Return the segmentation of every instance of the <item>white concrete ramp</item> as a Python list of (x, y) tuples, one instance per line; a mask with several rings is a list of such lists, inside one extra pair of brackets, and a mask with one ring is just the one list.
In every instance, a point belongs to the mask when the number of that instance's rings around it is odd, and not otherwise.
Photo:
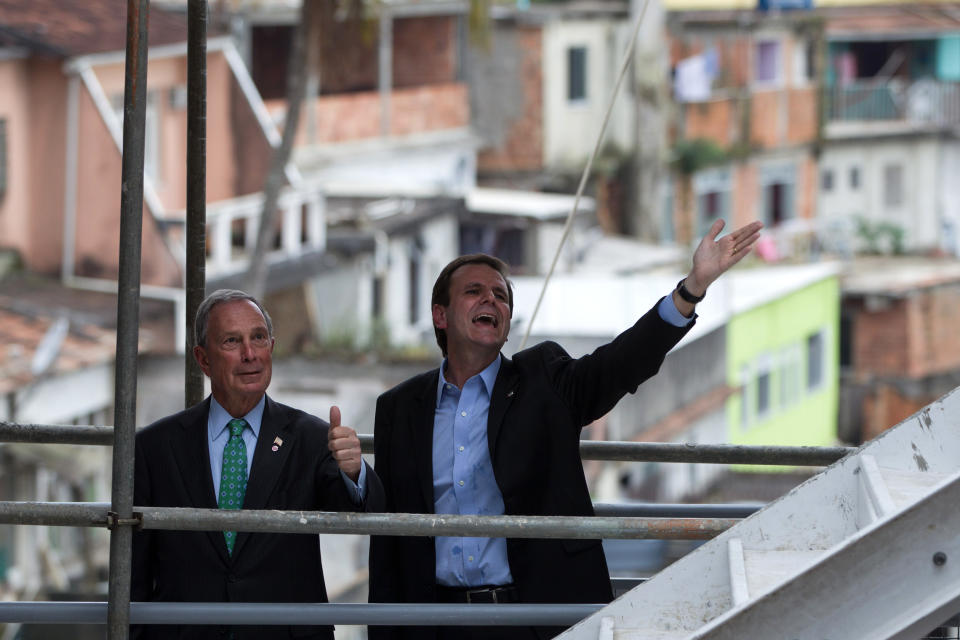
[(664, 570), (558, 637), (567, 640), (668, 640), (772, 638), (796, 640), (919, 638), (960, 611), (960, 388), (901, 423)]

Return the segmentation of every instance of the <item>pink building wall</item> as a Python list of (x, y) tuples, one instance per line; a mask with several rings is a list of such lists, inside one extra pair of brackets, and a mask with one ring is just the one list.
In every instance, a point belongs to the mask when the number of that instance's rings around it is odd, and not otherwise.
[(4, 195), (0, 196), (0, 247), (22, 249), (30, 244), (30, 217), (22, 214), (29, 207), (30, 173), (24, 159), (29, 158), (30, 120), (28, 61), (23, 59), (0, 60), (0, 115), (6, 122), (7, 187)]

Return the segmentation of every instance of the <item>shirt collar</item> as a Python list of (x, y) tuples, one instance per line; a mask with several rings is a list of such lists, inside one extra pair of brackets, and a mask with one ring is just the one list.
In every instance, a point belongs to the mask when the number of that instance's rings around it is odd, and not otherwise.
[[(228, 422), (234, 418), (217, 402), (215, 398), (211, 394), (210, 401), (210, 407), (208, 421), (208, 434), (211, 440), (215, 440), (222, 432), (228, 428)], [(256, 437), (258, 437), (264, 411), (265, 407), (265, 394), (253, 409), (244, 416), (240, 416), (245, 419)]]
[[(502, 355), (498, 354), (494, 361), (478, 374), (486, 391), (488, 396), (492, 396), (492, 391), (501, 365)], [(447, 383), (444, 375), (444, 371), (447, 365), (447, 358), (444, 358), (440, 367), (437, 391), (437, 405), (440, 402), (444, 388)]]

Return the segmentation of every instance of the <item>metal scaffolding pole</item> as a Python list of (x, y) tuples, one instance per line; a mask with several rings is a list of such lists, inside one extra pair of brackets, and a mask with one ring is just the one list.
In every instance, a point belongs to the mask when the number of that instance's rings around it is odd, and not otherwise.
[(186, 311), (185, 315), (186, 331), (184, 396), (186, 408), (198, 403), (203, 399), (204, 387), (204, 377), (193, 355), (194, 338), (193, 323), (197, 309), (205, 296), (206, 230), (206, 192), (205, 188), (206, 172), (206, 40), (208, 5), (207, 0), (188, 0), (187, 88), (188, 92), (186, 179), (186, 240), (185, 283)]
[[(769, 446), (714, 444), (686, 444), (630, 442), (582, 441), (580, 445), (581, 458), (585, 460), (732, 464), (799, 466), (826, 466), (855, 451), (855, 447)], [(23, 442), (69, 444), (108, 445), (112, 442), (113, 428), (108, 426), (92, 426), (17, 424), (0, 420), (0, 442)], [(373, 453), (373, 435), (359, 434), (363, 453)]]
[(129, 633), (129, 616), (132, 527), (127, 524), (132, 520), (134, 444), (136, 413), (136, 395), (141, 251), (147, 62), (147, 32), (149, 0), (127, 0), (127, 40), (125, 74), (118, 296), (114, 431), (112, 481), (112, 509), (110, 549), (107, 636), (111, 640), (125, 640)]
[[(567, 516), (485, 516), (438, 514), (372, 513), (264, 510), (233, 510), (137, 506), (135, 520), (145, 529), (188, 531), (218, 531), (227, 530), (251, 532), (421, 536), (452, 536), (583, 539), (666, 539), (705, 540), (715, 537), (738, 522), (737, 518), (665, 518), (609, 516), (591, 517)], [(106, 504), (95, 503), (0, 502), (0, 524), (41, 524), (65, 526), (106, 526), (108, 519)]]
[[(217, 603), (141, 602), (131, 604), (131, 621), (135, 624), (169, 625), (173, 624), (246, 625), (323, 625), (338, 624), (361, 625), (482, 625), (486, 626), (505, 625), (537, 626), (542, 625), (571, 625), (602, 608), (601, 604), (387, 604), (279, 603)], [(91, 602), (0, 602), (0, 622), (15, 622), (57, 624), (75, 623), (88, 624), (103, 623), (105, 603)]]

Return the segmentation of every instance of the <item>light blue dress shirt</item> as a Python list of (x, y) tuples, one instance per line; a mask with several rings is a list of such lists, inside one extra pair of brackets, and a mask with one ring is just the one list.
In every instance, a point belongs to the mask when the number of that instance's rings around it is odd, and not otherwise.
[(673, 300), (671, 291), (662, 301), (658, 306), (658, 313), (663, 320), (669, 324), (678, 327), (684, 327), (688, 325), (697, 318), (696, 312), (689, 318), (682, 315), (677, 308)]
[[(501, 361), (499, 357), (484, 370), (466, 381), (462, 390), (444, 379), (445, 359), (440, 371), (433, 434), (433, 473), (435, 512), (466, 515), (503, 515), (504, 502), (494, 476), (487, 438), (487, 422), (490, 399)], [(502, 585), (512, 583), (505, 538), (437, 537), (435, 542), (436, 554), (436, 579), (439, 584), (450, 586)]]
[[(215, 491), (215, 496), (219, 496), (222, 467), (223, 451), (229, 439), (228, 423), (234, 418), (211, 396), (208, 418), (208, 447), (212, 477)], [(261, 425), (265, 406), (265, 396), (263, 396), (254, 408), (243, 417), (251, 428), (243, 430), (242, 437), (246, 446), (247, 466), (247, 476), (249, 476)], [(361, 504), (365, 495), (366, 477), (366, 464), (362, 464), (357, 484), (341, 471), (341, 475), (355, 504)]]
[[(499, 357), (485, 369), (465, 382), (462, 390), (445, 380), (446, 358), (440, 368), (433, 434), (433, 480), (435, 514), (504, 515), (504, 502), (494, 475), (487, 437), (487, 425), (490, 400), (501, 362)], [(435, 537), (436, 583), (447, 586), (468, 586), (505, 585), (513, 582), (507, 555), (506, 539), (500, 538)], [(675, 306), (671, 295), (667, 295), (658, 306), (658, 313), (665, 322), (678, 327), (688, 326), (697, 316), (684, 317)]]

